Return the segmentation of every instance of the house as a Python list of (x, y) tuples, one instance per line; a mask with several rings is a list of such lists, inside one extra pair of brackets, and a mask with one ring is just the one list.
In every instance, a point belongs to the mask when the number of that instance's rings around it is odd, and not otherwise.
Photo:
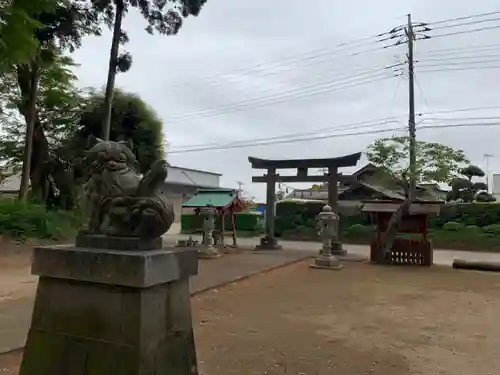
[[(338, 188), (339, 204), (339, 208), (356, 207), (360, 206), (362, 201), (378, 199), (405, 200), (405, 191), (403, 181), (385, 172), (381, 169), (370, 163), (369, 163), (351, 175), (356, 178), (356, 182), (340, 182)], [(328, 193), (328, 184), (326, 183), (319, 187), (315, 187), (307, 189), (296, 189), (285, 198), (295, 198), (327, 201)], [(423, 184), (417, 186), (417, 199), (428, 200), (444, 200), (446, 192), (439, 188), (438, 184)]]

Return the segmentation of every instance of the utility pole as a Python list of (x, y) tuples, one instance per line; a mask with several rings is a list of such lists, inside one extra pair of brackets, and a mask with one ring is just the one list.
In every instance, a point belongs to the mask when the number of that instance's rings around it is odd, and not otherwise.
[(486, 184), (488, 188), (487, 190), (489, 194), (490, 192), (489, 175), (489, 159), (494, 156), (491, 154), (486, 153), (484, 154), (485, 162), (485, 168)]
[(405, 31), (407, 39), (408, 50), (407, 59), (408, 57), (409, 79), (409, 120), (408, 124), (409, 128), (409, 168), (410, 174), (409, 195), (410, 201), (414, 201), (416, 194), (417, 167), (416, 164), (416, 136), (415, 113), (414, 77), (414, 43), (415, 37), (412, 23), (411, 14), (408, 14), (408, 25)]
[(242, 190), (242, 186), (244, 185), (244, 183), (240, 181), (236, 181), (236, 182), (238, 186), (238, 195), (241, 199)]

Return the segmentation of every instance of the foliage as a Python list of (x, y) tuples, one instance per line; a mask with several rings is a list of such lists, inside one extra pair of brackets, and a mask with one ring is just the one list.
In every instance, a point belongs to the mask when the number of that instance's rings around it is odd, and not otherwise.
[(449, 201), (473, 202), (474, 200), (478, 200), (482, 202), (492, 202), (497, 200), (487, 192), (488, 186), (483, 182), (474, 182), (471, 180), (475, 177), (484, 177), (485, 175), (482, 169), (474, 165), (470, 165), (460, 170), (460, 174), (465, 177), (458, 177), (453, 179), (450, 184), (452, 189), (448, 194), (447, 199)]
[(49, 12), (53, 11), (56, 4), (56, 0), (14, 0), (10, 1), (2, 0), (0, 3), (0, 74), (10, 70), (13, 65), (27, 63), (36, 55), (39, 45), (35, 32), (43, 25), (35, 18), (42, 12)]
[[(462, 228), (470, 226), (484, 227), (493, 224), (500, 224), (500, 204), (494, 203), (451, 203), (442, 205), (439, 216), (429, 216), (429, 229), (441, 229), (446, 223), (453, 222), (458, 223)], [(317, 214), (321, 211), (321, 209), (324, 204), (320, 202), (288, 202), (287, 201), (276, 204), (276, 230), (278, 234), (285, 230), (294, 230), (300, 226), (305, 226), (314, 227)], [(341, 227), (346, 229), (357, 224), (365, 226), (373, 225), (372, 217), (361, 214), (357, 215), (347, 216), (341, 215)]]
[[(448, 146), (438, 143), (431, 143), (417, 140), (416, 145), (417, 173), (417, 182), (426, 182), (447, 183), (455, 177), (459, 171), (462, 165), (468, 162), (467, 158), (462, 150), (456, 150)], [(392, 137), (379, 139), (369, 146), (366, 155), (368, 159), (371, 163), (400, 178), (408, 176), (409, 170), (409, 163), (408, 159), (409, 151), (409, 136), (400, 137), (394, 136)]]
[[(239, 213), (235, 215), (235, 225), (237, 232), (255, 233), (259, 233), (261, 229), (260, 220), (260, 215), (249, 213)], [(198, 215), (185, 214), (181, 216), (181, 229), (182, 233), (194, 233), (202, 228), (202, 217)], [(231, 219), (228, 215), (224, 221), (225, 231), (229, 231), (232, 230), (232, 224)], [(220, 230), (221, 224), (221, 220), (216, 220), (216, 229)]]
[[(277, 236), (281, 236), (286, 232), (296, 231), (298, 227), (304, 226), (302, 227), (313, 228), (316, 232), (316, 220), (317, 216), (321, 211), (325, 203), (317, 201), (283, 201), (276, 204), (276, 210), (275, 231)], [(352, 216), (344, 215), (341, 211), (340, 216), (340, 228), (347, 228), (354, 224), (371, 225), (371, 218), (368, 216)]]
[(18, 238), (37, 238), (60, 239), (67, 238), (76, 232), (74, 231), (83, 223), (83, 217), (78, 216), (78, 213), (63, 211), (47, 210), (44, 205), (33, 203), (22, 202), (11, 199), (0, 199), (0, 234)]
[(94, 10), (103, 15), (105, 21), (113, 30), (108, 68), (108, 75), (105, 92), (105, 98), (103, 124), (101, 133), (105, 141), (109, 139), (112, 102), (115, 86), (116, 73), (121, 72), (125, 72), (130, 69), (132, 62), (132, 57), (127, 51), (119, 55), (119, 46), (125, 43), (129, 40), (126, 32), (122, 28), (123, 19), (127, 12), (132, 8), (138, 9), (147, 23), (146, 30), (150, 35), (155, 32), (166, 35), (176, 35), (183, 23), (183, 19), (191, 15), (197, 16), (206, 0), (91, 0)]
[(490, 194), (486, 191), (480, 191), (476, 196), (476, 201), (478, 202), (487, 203), (491, 203), (496, 201), (496, 198), (492, 195)]
[(486, 233), (490, 233), (496, 235), (500, 235), (500, 224), (492, 224), (484, 227), (481, 229)]
[[(473, 228), (459, 231), (448, 231), (440, 229), (434, 229), (429, 232), (429, 238), (431, 239), (434, 249), (451, 249), (458, 250), (500, 252), (500, 233), (495, 234), (487, 232), (480, 228), (475, 229)], [(359, 244), (370, 244), (376, 233), (367, 226), (364, 233), (357, 233), (354, 235), (345, 230), (342, 235), (342, 240), (348, 243)], [(415, 234), (402, 234), (397, 237), (421, 239), (421, 235)]]
[[(136, 94), (116, 90), (113, 99), (113, 107), (110, 140), (126, 140), (131, 141), (133, 150), (138, 160), (142, 173), (146, 172), (154, 161), (164, 157), (163, 143), (163, 124), (154, 110), (150, 107)], [(74, 150), (71, 156), (73, 160), (82, 157), (90, 136), (100, 137), (104, 109), (104, 92), (92, 92), (86, 100), (86, 104), (81, 114), (78, 130), (74, 133), (74, 137), (69, 143), (68, 149)]]
[[(24, 119), (27, 125), (26, 134), (32, 138), (30, 142), (26, 142), (26, 156), (23, 162), (29, 163), (29, 167), (25, 164), (31, 183), (32, 194), (44, 200), (58, 198), (60, 190), (64, 192), (63, 196), (68, 197), (67, 191), (71, 189), (71, 172), (54, 157), (49, 149), (49, 143), (45, 134), (45, 130), (40, 119), (40, 109), (37, 105), (37, 89), (40, 70), (52, 65), (64, 51), (73, 51), (80, 46), (84, 35), (100, 35), (99, 18), (99, 13), (92, 9), (89, 2), (82, 0), (54, 0), (53, 7), (48, 10), (39, 8), (32, 14), (27, 14), (28, 18), (32, 19), (38, 24), (34, 30), (35, 50), (27, 61), (8, 62), (4, 69), (6, 73), (14, 74), (18, 85), (21, 99), (16, 104), (20, 114)], [(21, 182), (22, 187), (26, 186), (28, 176), (23, 174)], [(67, 204), (71, 206), (67, 199), (63, 199)], [(25, 194), (20, 193), (21, 199)]]
[[(49, 151), (54, 155), (60, 158), (64, 158), (65, 141), (76, 131), (82, 107), (84, 102), (83, 93), (73, 86), (77, 79), (71, 69), (75, 65), (70, 57), (60, 55), (55, 58), (52, 64), (46, 66), (41, 70), (39, 95), (37, 102), (39, 121), (45, 132), (48, 142)], [(0, 151), (3, 157), (3, 161), (15, 169), (19, 169), (24, 149), (25, 126), (24, 121), (19, 115), (18, 109), (22, 102), (21, 93), (18, 86), (16, 74), (12, 72), (3, 76), (0, 82), (0, 121), (3, 126), (3, 132), (0, 138)]]
[[(93, 6), (95, 10), (103, 15), (105, 21), (110, 28), (114, 25), (115, 15), (117, 4), (122, 7), (124, 13), (128, 12), (131, 8), (137, 8), (147, 22), (146, 31), (151, 34), (155, 32), (167, 35), (175, 35), (179, 31), (183, 24), (183, 19), (190, 15), (197, 16), (206, 0), (166, 0), (162, 1), (140, 0), (91, 0)], [(122, 31), (120, 38), (123, 42), (128, 40), (126, 33)]]
[(442, 229), (448, 231), (452, 231), (456, 232), (464, 229), (465, 227), (466, 226), (462, 224), (457, 222), (451, 221), (450, 222), (446, 222), (443, 226)]

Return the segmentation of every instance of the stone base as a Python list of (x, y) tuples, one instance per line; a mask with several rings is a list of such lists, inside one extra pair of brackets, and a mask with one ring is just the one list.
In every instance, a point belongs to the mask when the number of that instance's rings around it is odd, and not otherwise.
[(339, 256), (343, 256), (347, 254), (347, 252), (346, 250), (342, 248), (342, 243), (340, 242), (332, 242), (330, 251), (332, 255)]
[(262, 237), (260, 240), (260, 244), (255, 247), (255, 250), (280, 250), (282, 249), (281, 245), (278, 244), (278, 240), (274, 237), (269, 237), (265, 236), (267, 237)]
[(75, 245), (77, 247), (99, 249), (105, 249), (129, 251), (133, 251), (135, 250), (140, 251), (162, 249), (162, 237), (152, 238), (145, 238), (147, 239), (132, 237), (116, 237), (99, 234), (92, 234), (78, 233)]
[(343, 255), (337, 255), (340, 261), (341, 260), (343, 262), (362, 262), (369, 261), (369, 257), (363, 255), (348, 253), (347, 252)]
[(343, 268), (343, 265), (339, 262), (338, 258), (332, 255), (333, 256), (328, 256), (320, 255), (317, 259), (316, 257), (314, 261), (310, 266), (311, 268), (320, 269), (322, 269), (339, 270)]
[(198, 375), (191, 315), (189, 276), (197, 272), (197, 253), (195, 249), (183, 249), (173, 248), (146, 252), (85, 249), (65, 246), (35, 248), (33, 258), (32, 273), (40, 275), (31, 325), (19, 374), (24, 375), (112, 374), (129, 375), (149, 374), (166, 375), (171, 374)]
[(213, 247), (207, 248), (209, 247), (202, 247), (198, 248), (198, 258), (203, 259), (212, 259), (221, 257), (221, 253), (219, 252), (217, 248)]

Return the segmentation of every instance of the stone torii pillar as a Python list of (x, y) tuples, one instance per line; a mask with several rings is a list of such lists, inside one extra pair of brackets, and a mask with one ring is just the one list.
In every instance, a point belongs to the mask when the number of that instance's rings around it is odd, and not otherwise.
[(267, 168), (266, 181), (266, 201), (265, 224), (265, 236), (260, 239), (260, 244), (256, 246), (256, 250), (277, 250), (282, 249), (275, 236), (275, 212), (276, 194), (275, 190), (276, 186), (276, 179), (278, 175), (276, 173), (276, 168)]
[[(328, 167), (328, 204), (332, 211), (338, 218), (340, 217), (338, 201), (338, 168), (334, 167)], [(340, 225), (336, 226), (337, 234), (331, 241), (331, 254), (338, 256), (346, 255), (346, 251), (342, 248), (342, 244), (340, 240)]]

